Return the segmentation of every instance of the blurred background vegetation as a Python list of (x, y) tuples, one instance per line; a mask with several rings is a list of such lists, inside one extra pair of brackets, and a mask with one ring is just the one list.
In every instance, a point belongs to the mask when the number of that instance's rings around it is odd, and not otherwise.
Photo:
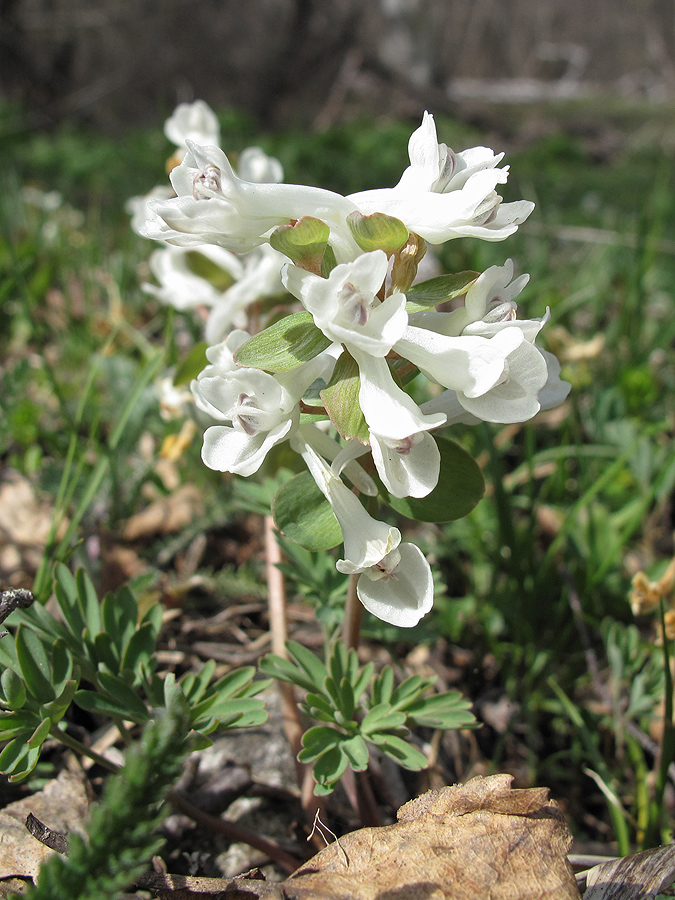
[[(574, 388), (566, 404), (522, 426), (457, 428), (454, 435), (478, 456), (488, 481), (488, 495), (467, 519), (417, 535), (440, 575), (435, 611), (409, 635), (369, 622), (369, 635), (405, 664), (431, 668), (474, 700), (483, 728), (461, 745), (443, 744), (447, 770), (455, 780), (477, 771), (512, 771), (520, 784), (549, 784), (581, 837), (614, 840), (608, 795), (619, 798), (634, 838), (645, 826), (651, 773), (657, 765), (664, 697), (663, 658), (654, 614), (634, 617), (629, 600), (631, 578), (641, 570), (656, 581), (673, 557), (675, 465), (675, 194), (674, 26), (670, 4), (595, 4), (591, 22), (586, 4), (543, 2), (500, 2), (262, 2), (247, 4), (192, 2), (43, 3), (2, 0), (0, 140), (0, 452), (5, 486), (25, 478), (41, 502), (65, 515), (62, 530), (49, 536), (51, 551), (84, 563), (104, 588), (134, 579), (169, 605), (210, 606), (264, 595), (255, 528), (246, 517), (258, 500), (200, 465), (198, 438), (173, 459), (170, 478), (156, 461), (181, 426), (162, 419), (147, 373), (162, 345), (167, 366), (181, 363), (201, 334), (196, 321), (162, 307), (141, 290), (151, 244), (130, 232), (125, 200), (165, 181), (164, 161), (171, 152), (160, 125), (176, 102), (201, 97), (215, 106), (221, 120), (223, 149), (235, 154), (254, 142), (282, 161), (287, 181), (314, 184), (346, 193), (396, 183), (407, 162), (407, 141), (425, 107), (436, 113), (440, 139), (457, 151), (481, 143), (506, 152), (512, 173), (504, 197), (536, 201), (533, 217), (505, 245), (456, 240), (444, 247), (440, 263), (448, 270), (483, 269), (511, 257), (532, 279), (520, 298), (521, 316), (553, 315), (542, 336)], [(125, 524), (148, 503), (194, 484), (204, 499), (178, 530), (125, 538)], [(0, 527), (0, 581), (28, 587), (37, 567), (7, 518)], [(316, 560), (297, 556), (290, 590), (311, 597), (321, 589)]]

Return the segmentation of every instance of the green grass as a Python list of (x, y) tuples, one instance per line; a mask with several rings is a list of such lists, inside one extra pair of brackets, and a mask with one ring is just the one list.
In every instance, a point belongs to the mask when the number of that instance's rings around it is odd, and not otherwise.
[[(480, 737), (495, 769), (510, 765), (523, 747), (530, 779), (549, 783), (591, 837), (612, 835), (581, 824), (587, 801), (598, 818), (609, 821), (598, 786), (581, 771), (586, 765), (607, 781), (641, 826), (629, 825), (631, 840), (644, 828), (645, 786), (656, 761), (626, 729), (648, 734), (663, 693), (663, 682), (645, 677), (645, 701), (633, 708), (626, 701), (637, 674), (628, 664), (611, 667), (612, 647), (634, 622), (627, 599), (631, 571), (660, 572), (673, 551), (675, 340), (675, 163), (658, 140), (650, 141), (646, 122), (639, 147), (628, 140), (603, 161), (582, 137), (567, 136), (562, 129), (508, 156), (512, 174), (505, 199), (534, 198), (538, 207), (528, 223), (503, 245), (459, 240), (445, 245), (440, 258), (448, 270), (483, 269), (511, 257), (532, 279), (520, 298), (520, 314), (531, 318), (552, 311), (542, 339), (560, 356), (573, 389), (563, 416), (551, 414), (516, 428), (456, 428), (456, 436), (481, 459), (490, 493), (469, 517), (422, 537), (446, 587), (431, 616), (409, 637), (431, 642), (439, 637), (472, 650), (476, 699), (492, 689), (506, 694), (520, 706), (503, 733)], [(54, 537), (53, 554), (86, 560), (79, 540), (114, 528), (143, 505), (148, 483), (163, 491), (152, 461), (141, 450), (142, 438), (156, 450), (179, 425), (161, 420), (150, 384), (156, 367), (180, 361), (200, 334), (190, 317), (168, 313), (140, 290), (150, 243), (132, 235), (124, 209), (126, 199), (164, 181), (163, 161), (171, 150), (159, 131), (136, 132), (118, 142), (66, 126), (47, 136), (29, 133), (19, 110), (0, 110), (0, 350), (2, 384), (0, 450), (3, 462), (30, 477), (75, 522), (65, 540)], [(357, 124), (316, 135), (290, 134), (258, 135), (246, 118), (223, 115), (223, 146), (237, 152), (253, 141), (283, 160), (287, 179), (347, 192), (395, 183), (404, 167), (411, 123)], [(222, 527), (237, 511), (223, 480), (201, 465), (196, 441), (179, 464), (182, 479), (199, 483), (213, 500), (203, 527)], [(440, 119), (439, 136), (458, 150), (486, 139), (463, 123)], [(63, 194), (63, 204), (52, 213), (21, 202), (25, 184)], [(661, 665), (651, 621), (641, 623), (641, 671)], [(160, 540), (143, 548), (148, 560), (159, 569)], [(401, 636), (369, 623), (369, 633), (401, 642)], [(613, 706), (597, 692), (608, 683), (616, 701)]]

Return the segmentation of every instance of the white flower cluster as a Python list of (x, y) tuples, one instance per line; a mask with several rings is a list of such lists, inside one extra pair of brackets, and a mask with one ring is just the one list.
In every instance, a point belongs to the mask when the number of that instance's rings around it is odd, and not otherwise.
[[(167, 200), (175, 195), (171, 188), (159, 186), (143, 197), (132, 198), (127, 204), (133, 230), (144, 236), (157, 239), (163, 246), (152, 253), (149, 259), (149, 266), (157, 284), (145, 283), (142, 288), (161, 302), (182, 311), (201, 308), (209, 310), (204, 332), (206, 343), (214, 344), (226, 337), (233, 327), (246, 327), (248, 320), (246, 309), (256, 301), (285, 294), (281, 279), (281, 269), (288, 259), (267, 244), (262, 244), (243, 255), (199, 239), (189, 244), (166, 244), (162, 233), (163, 223), (152, 210), (151, 201)], [(179, 165), (186, 155), (188, 142), (213, 147), (220, 143), (220, 128), (217, 117), (204, 101), (197, 101), (191, 104), (181, 103), (164, 125), (165, 136), (179, 149), (169, 163)], [(279, 182), (283, 181), (283, 170), (279, 161), (266, 155), (259, 147), (249, 147), (240, 154), (238, 161), (239, 177), (250, 183)], [(211, 278), (203, 277), (197, 270), (206, 268), (212, 270)]]
[[(464, 292), (464, 305), (449, 312), (410, 303), (407, 295), (426, 242), (436, 245), (464, 235), (497, 242), (514, 233), (534, 208), (531, 202), (503, 203), (495, 188), (507, 180), (508, 169), (490, 149), (478, 147), (457, 154), (438, 141), (433, 117), (427, 112), (409, 142), (410, 164), (395, 187), (342, 196), (319, 188), (281, 183), (272, 162), (256, 158), (265, 178), (235, 172), (218, 142), (214, 119), (209, 130), (205, 107), (192, 107), (169, 119), (167, 135), (188, 149), (170, 175), (176, 197), (150, 199), (141, 233), (170, 246), (158, 252), (152, 265), (161, 287), (154, 290), (168, 302), (211, 304), (216, 317), (219, 303), (203, 286), (185, 287), (179, 279), (190, 280), (183, 254), (196, 249), (227, 270), (242, 272), (231, 291), (244, 284), (250, 259), (252, 291), (260, 296), (268, 283), (259, 258), (272, 253), (279, 278), (279, 254), (268, 245), (280, 228), (293, 228), (306, 218), (319, 222), (327, 235), (322, 265), (297, 257), (285, 263), (280, 276), (286, 290), (302, 304), (323, 336), (322, 350), (309, 360), (272, 375), (262, 367), (236, 365), (235, 355), (250, 336), (236, 329), (206, 352), (210, 364), (191, 386), (197, 406), (214, 421), (204, 434), (203, 459), (213, 469), (245, 475), (257, 472), (271, 447), (287, 439), (303, 457), (317, 485), (332, 507), (344, 536), (344, 558), (336, 564), (341, 572), (360, 575), (357, 590), (364, 607), (387, 622), (412, 627), (432, 607), (433, 587), (429, 563), (415, 545), (401, 542), (400, 531), (370, 517), (355, 492), (377, 496), (376, 484), (357, 460), (369, 452), (380, 480), (394, 498), (425, 498), (438, 484), (441, 456), (433, 432), (454, 422), (519, 423), (564, 400), (568, 392), (557, 360), (534, 344), (547, 319), (517, 320), (515, 301), (529, 277), (514, 278), (511, 259), (472, 278)], [(344, 353), (358, 369), (358, 404), (367, 429), (361, 440), (341, 440), (300, 412), (317, 408), (317, 388), (329, 383)], [(353, 223), (357, 221), (397, 221), (409, 238), (402, 249), (365, 245)], [(435, 398), (419, 406), (403, 388), (390, 363), (403, 361), (442, 389)], [(234, 315), (221, 312), (210, 336), (223, 336)], [(412, 264), (403, 262), (421, 248)]]

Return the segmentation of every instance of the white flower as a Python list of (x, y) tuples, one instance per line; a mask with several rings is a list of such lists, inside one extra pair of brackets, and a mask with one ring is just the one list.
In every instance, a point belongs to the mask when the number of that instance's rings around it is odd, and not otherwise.
[(137, 234), (144, 237), (152, 235), (145, 232), (158, 232), (163, 225), (149, 205), (150, 201), (170, 199), (173, 195), (171, 187), (162, 185), (155, 187), (146, 195), (129, 198), (125, 205), (125, 210), (131, 217), (131, 228)]
[(282, 165), (276, 158), (268, 156), (260, 147), (252, 146), (242, 151), (237, 162), (237, 171), (240, 178), (253, 183), (282, 183), (284, 175)]
[[(434, 310), (419, 312), (409, 316), (410, 325), (422, 327), (450, 336), (469, 334), (488, 337), (507, 325), (513, 324), (516, 317), (517, 305), (514, 300), (521, 292), (529, 280), (529, 275), (522, 275), (512, 281), (513, 275), (513, 262), (509, 258), (503, 266), (492, 266), (479, 276), (466, 293), (464, 305), (450, 312), (438, 312)], [(542, 320), (520, 320), (519, 327), (526, 324), (528, 329), (532, 322), (541, 323)]]
[(542, 409), (550, 408), (559, 404), (566, 398), (571, 386), (560, 379), (560, 365), (555, 357), (526, 340), (523, 331), (515, 327), (509, 327), (495, 335), (489, 342), (498, 342), (505, 354), (504, 374), (498, 383), (481, 395), (470, 397), (460, 391), (447, 391), (422, 406), (424, 413), (443, 412), (447, 415), (448, 423), (459, 422), (470, 424), (481, 420), (497, 423), (511, 423), (527, 421)]
[(440, 453), (435, 439), (427, 432), (418, 432), (402, 439), (395, 440), (377, 435), (374, 431), (370, 430), (370, 440), (373, 459), (379, 475), (389, 492), (396, 497), (425, 497), (437, 486), (440, 470)]
[[(205, 339), (210, 345), (222, 339), (233, 324), (242, 326), (246, 325), (247, 317), (244, 311), (255, 301), (281, 295), (284, 289), (281, 277), (281, 269), (287, 261), (286, 257), (268, 245), (263, 245), (236, 259), (239, 265), (239, 272), (234, 284), (218, 295), (213, 304), (205, 329)], [(207, 244), (201, 251), (206, 253)], [(221, 250), (213, 246), (213, 250)]]
[(215, 470), (247, 476), (257, 471), (271, 448), (289, 436), (299, 423), (299, 402), (308, 387), (334, 364), (332, 358), (323, 355), (289, 372), (275, 377), (256, 368), (229, 368), (234, 346), (239, 343), (241, 331), (235, 340), (231, 336), (218, 351), (217, 361), (205, 369), (191, 385), (197, 406), (217, 421), (224, 423), (213, 425), (205, 431), (201, 457), (206, 465)]
[(376, 357), (385, 357), (405, 331), (408, 318), (405, 308), (406, 298), (404, 294), (394, 293), (382, 302), (377, 296), (387, 275), (388, 261), (384, 251), (377, 250), (359, 255), (355, 261), (336, 266), (325, 279), (290, 264), (285, 268), (282, 276), (286, 289), (300, 300), (313, 317), (316, 325), (332, 341), (345, 345), (351, 351), (353, 347)]
[(430, 566), (420, 549), (412, 543), (402, 543), (375, 566), (364, 569), (357, 584), (357, 594), (364, 607), (375, 616), (390, 624), (400, 627), (414, 627), (433, 607), (434, 585)]
[(151, 221), (143, 232), (145, 236), (185, 246), (211, 242), (236, 252), (246, 252), (266, 241), (273, 229), (308, 215), (321, 219), (331, 227), (331, 243), (338, 259), (350, 259), (358, 253), (358, 248), (346, 225), (346, 216), (355, 209), (354, 204), (338, 194), (313, 187), (271, 183), (259, 184), (241, 179), (234, 172), (224, 152), (217, 147), (201, 147), (188, 141), (189, 150), (182, 162), (171, 171), (170, 178), (177, 196), (166, 201), (157, 201), (150, 204), (153, 213), (162, 224)]
[(410, 165), (396, 187), (362, 192), (348, 196), (363, 215), (381, 212), (400, 219), (408, 228), (434, 245), (456, 237), (472, 236), (491, 241), (501, 241), (513, 233), (532, 211), (535, 205), (527, 200), (504, 204), (494, 188), (507, 181), (509, 167), (497, 168), (503, 155), (496, 155), (488, 148), (479, 147), (456, 154), (445, 145), (438, 143), (433, 117), (426, 111), (421, 126), (411, 137), (409, 144)]
[(401, 535), (397, 528), (376, 520), (367, 513), (358, 499), (310, 446), (296, 439), (295, 448), (300, 450), (318, 486), (331, 505), (343, 533), (345, 559), (337, 561), (336, 568), (345, 574), (359, 574), (356, 593), (364, 607), (383, 621), (402, 627), (413, 627), (433, 606), (433, 581), (429, 564), (418, 547), (408, 543), (401, 544)]
[(179, 148), (186, 148), (188, 140), (201, 145), (216, 146), (220, 145), (220, 127), (217, 117), (205, 101), (197, 100), (192, 103), (182, 103), (178, 105), (172, 114), (166, 121), (164, 127), (164, 132), (167, 138)]
[[(212, 306), (217, 303), (224, 293), (204, 278), (192, 271), (189, 264), (191, 253), (199, 253), (229, 275), (232, 280), (240, 278), (243, 273), (243, 265), (239, 258), (221, 247), (206, 245), (196, 250), (168, 245), (154, 251), (149, 258), (149, 266), (159, 285), (145, 283), (141, 286), (146, 292), (155, 296), (163, 303), (174, 307), (179, 310), (191, 309), (201, 305)], [(209, 343), (216, 343), (215, 339)]]

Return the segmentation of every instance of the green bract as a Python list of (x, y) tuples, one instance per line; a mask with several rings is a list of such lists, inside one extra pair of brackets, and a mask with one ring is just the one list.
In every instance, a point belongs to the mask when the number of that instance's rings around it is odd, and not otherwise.
[(346, 221), (355, 240), (361, 249), (367, 252), (378, 249), (382, 249), (389, 254), (400, 250), (408, 239), (409, 232), (405, 225), (397, 218), (381, 213), (374, 213), (370, 215), (364, 215), (356, 211), (347, 216)]
[(324, 336), (314, 323), (310, 312), (299, 312), (288, 316), (246, 341), (235, 353), (235, 362), (241, 366), (251, 366), (275, 373), (286, 372), (314, 358), (331, 344), (330, 340)]
[(420, 521), (440, 523), (455, 520), (468, 514), (484, 495), (485, 485), (482, 473), (474, 458), (456, 443), (448, 439), (435, 437), (441, 456), (440, 472), (437, 486), (424, 498), (405, 497), (405, 498), (392, 497), (382, 484), (379, 491), (381, 498), (398, 512), (410, 518)]
[(321, 392), (321, 397), (329, 417), (340, 434), (345, 440), (355, 438), (366, 444), (369, 439), (369, 431), (359, 403), (359, 392), (360, 388), (359, 369), (355, 360), (347, 351), (343, 351), (337, 362), (330, 382)]
[(331, 549), (343, 541), (343, 535), (337, 520), (328, 502), (320, 492), (312, 477), (307, 471), (293, 477), (280, 488), (272, 503), (272, 512), (276, 526), (282, 533), (307, 549), (315, 551)]
[(303, 268), (320, 274), (324, 255), (330, 234), (329, 226), (317, 218), (305, 216), (293, 224), (279, 226), (271, 235), (269, 241), (271, 246), (276, 250), (284, 254), (294, 263)]

